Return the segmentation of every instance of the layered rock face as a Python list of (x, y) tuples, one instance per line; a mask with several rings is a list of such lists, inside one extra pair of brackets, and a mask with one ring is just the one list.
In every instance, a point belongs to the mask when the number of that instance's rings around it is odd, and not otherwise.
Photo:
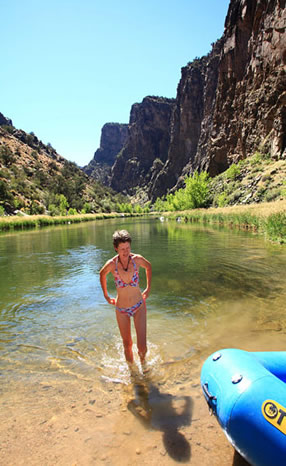
[(285, 0), (231, 0), (225, 23), (225, 30), (222, 38), (213, 44), (211, 52), (207, 56), (195, 60), (183, 68), (175, 101), (161, 98), (146, 97), (142, 103), (132, 106), (128, 137), (112, 168), (109, 183), (116, 190), (133, 194), (138, 186), (143, 187), (151, 200), (183, 185), (184, 177), (198, 170), (207, 170), (212, 177), (226, 170), (232, 163), (250, 156), (256, 151), (268, 153), (274, 158), (286, 157), (286, 138), (285, 134), (286, 120), (286, 42), (285, 29), (286, 25)]
[(94, 157), (90, 163), (86, 166), (83, 169), (86, 174), (106, 184), (107, 184), (111, 174), (111, 168), (115, 161), (116, 156), (120, 152), (127, 140), (128, 136), (128, 124), (110, 123), (106, 123), (102, 128), (100, 144), (100, 148), (95, 152)]
[(209, 141), (209, 147), (201, 161), (201, 165), (209, 169), (211, 175), (215, 175), (225, 168), (232, 162), (247, 157), (256, 150), (267, 152), (274, 157), (280, 157), (285, 156), (286, 90), (286, 44), (285, 29), (286, 25), (285, 0), (236, 0), (231, 2), (225, 25), (225, 33), (223, 39), (223, 47), (220, 60), (218, 82), (211, 137)]
[(271, 153), (272, 157), (285, 157), (286, 90), (285, 72), (286, 54), (285, 21), (285, 0), (232, 0), (225, 23), (225, 31), (223, 37), (216, 43), (208, 56), (194, 62), (182, 69), (182, 76), (178, 88), (174, 118), (171, 125), (171, 141), (167, 161), (150, 189), (150, 197), (153, 199), (165, 193), (168, 189), (182, 185), (183, 176), (197, 170), (207, 169), (212, 177), (228, 168), (230, 164), (251, 155), (257, 150)]
[(174, 105), (174, 99), (168, 99), (157, 97), (145, 97), (141, 103), (137, 103), (132, 106), (129, 125), (129, 136), (125, 145), (117, 157), (112, 168), (111, 187), (117, 191), (133, 193), (135, 187), (148, 185), (167, 160), (169, 144), (170, 144), (170, 134), (169, 130), (172, 113)]
[(171, 136), (167, 162), (157, 176), (149, 190), (149, 197), (153, 200), (167, 192), (170, 188), (183, 185), (185, 175), (192, 171), (193, 167), (197, 167), (198, 151), (199, 149), (204, 152), (208, 144), (209, 134), (212, 122), (212, 117), (217, 83), (218, 71), (218, 66), (220, 51), (220, 42), (218, 41), (213, 47), (212, 53), (201, 59), (197, 59), (182, 69), (182, 76), (177, 91), (176, 104), (170, 128), (170, 132)]

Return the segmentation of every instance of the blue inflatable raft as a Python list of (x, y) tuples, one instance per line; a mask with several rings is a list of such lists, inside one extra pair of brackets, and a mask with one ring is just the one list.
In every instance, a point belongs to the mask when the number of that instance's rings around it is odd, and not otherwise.
[(248, 352), (237, 349), (224, 349), (213, 354), (204, 362), (201, 372), (201, 384), (205, 398), (211, 410), (217, 418), (228, 439), (237, 451), (253, 466), (286, 466), (286, 352)]

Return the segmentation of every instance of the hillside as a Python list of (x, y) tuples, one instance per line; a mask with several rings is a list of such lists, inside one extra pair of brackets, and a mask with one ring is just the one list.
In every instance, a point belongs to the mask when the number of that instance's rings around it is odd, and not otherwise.
[(286, 199), (286, 160), (271, 158), (269, 154), (264, 154), (257, 152), (252, 156), (231, 166), (223, 173), (211, 179), (210, 186), (210, 199), (214, 207), (220, 207), (243, 204), (243, 205), (281, 200)]
[[(208, 177), (208, 192), (201, 206), (208, 207), (221, 207), (267, 203), (268, 202), (286, 200), (286, 159), (273, 159), (268, 155), (257, 152), (252, 156), (233, 164), (224, 172), (214, 177)], [(153, 210), (161, 211), (176, 210), (182, 210), (176, 200), (177, 207), (169, 200), (174, 196), (176, 197), (180, 192), (184, 193), (185, 184), (182, 184), (182, 188), (170, 190), (169, 195), (158, 198), (153, 206)], [(142, 188), (138, 188), (133, 197), (133, 202), (139, 203), (147, 199), (146, 193)], [(190, 206), (187, 208), (194, 208)]]
[(14, 128), (12, 122), (0, 114), (0, 212), (11, 215), (16, 213), (29, 214), (42, 214), (48, 212), (52, 215), (81, 212), (89, 213), (96, 212), (109, 212), (115, 209), (116, 203), (122, 203), (125, 199), (123, 195), (115, 194), (110, 188), (104, 187), (98, 182), (89, 177), (75, 164), (61, 157), (51, 145), (45, 145), (32, 133), (28, 134), (21, 130)]

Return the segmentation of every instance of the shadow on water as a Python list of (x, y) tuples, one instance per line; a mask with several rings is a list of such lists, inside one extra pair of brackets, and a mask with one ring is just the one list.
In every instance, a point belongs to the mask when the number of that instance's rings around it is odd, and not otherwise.
[(191, 446), (183, 434), (178, 429), (191, 423), (193, 403), (191, 397), (187, 396), (174, 396), (168, 393), (162, 393), (156, 385), (149, 381), (144, 382), (140, 381), (139, 383), (134, 382), (134, 388), (135, 398), (128, 403), (127, 407), (140, 422), (148, 429), (153, 429), (163, 431), (163, 442), (166, 450), (170, 457), (179, 462), (188, 462), (191, 456)]

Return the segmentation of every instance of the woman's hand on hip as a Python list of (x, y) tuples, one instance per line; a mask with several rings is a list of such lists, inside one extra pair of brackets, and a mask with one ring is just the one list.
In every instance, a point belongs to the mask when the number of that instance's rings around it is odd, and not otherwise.
[(114, 305), (116, 305), (116, 301), (115, 298), (110, 298), (109, 296), (105, 296), (105, 298), (109, 304), (116, 306)]
[(142, 296), (145, 301), (148, 297), (149, 295), (149, 291), (150, 290), (146, 289), (142, 292)]

